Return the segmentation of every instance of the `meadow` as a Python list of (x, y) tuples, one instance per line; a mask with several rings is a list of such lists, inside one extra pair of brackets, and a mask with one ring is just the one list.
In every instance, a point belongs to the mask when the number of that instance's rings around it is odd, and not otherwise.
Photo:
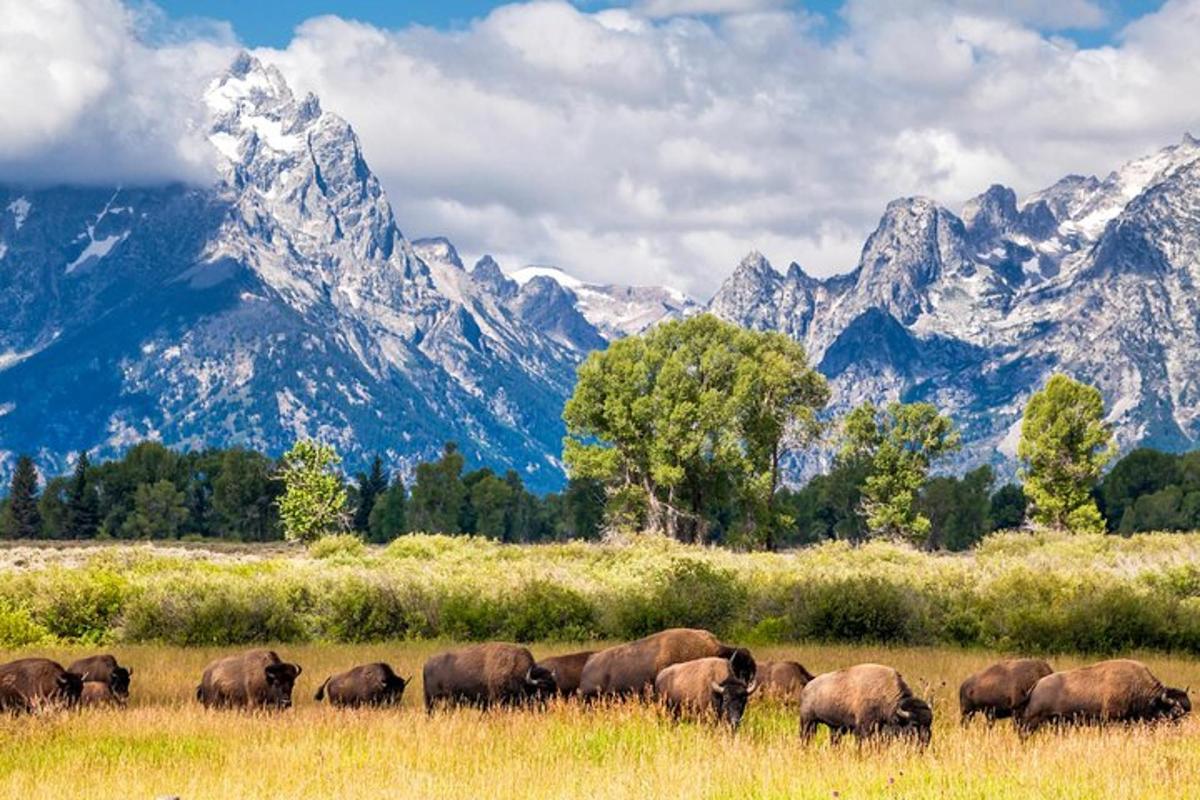
[[(674, 723), (654, 707), (632, 703), (589, 710), (558, 701), (545, 712), (456, 710), (427, 717), (420, 704), (420, 664), (444, 642), (368, 645), (280, 645), (280, 654), (303, 665), (293, 710), (273, 714), (205, 711), (194, 701), (193, 690), (204, 664), (223, 649), (137, 645), (114, 648), (118, 657), (134, 667), (132, 699), (127, 710), (89, 710), (0, 720), (0, 798), (74, 797), (103, 798), (229, 798), (233, 797), (574, 798), (1008, 798), (1193, 797), (1200, 782), (1200, 718), (1158, 729), (1120, 728), (1041, 732), (1021, 743), (1008, 723), (959, 727), (955, 694), (959, 680), (997, 655), (985, 651), (944, 648), (801, 646), (755, 648), (759, 657), (796, 657), (816, 672), (864, 661), (881, 661), (899, 667), (917, 691), (932, 694), (935, 711), (934, 741), (926, 752), (904, 744), (858, 748), (849, 740), (833, 747), (823, 731), (809, 747), (799, 744), (795, 710), (754, 700), (737, 735), (694, 722)], [(327, 673), (376, 658), (388, 660), (404, 675), (418, 675), (399, 709), (343, 711), (314, 703), (312, 695)], [(1200, 662), (1141, 653), (1159, 677), (1171, 683), (1200, 685)], [(0, 660), (34, 652), (67, 660), (89, 649), (54, 647), (0, 652)], [(575, 645), (533, 646), (537, 656), (568, 651)], [(1055, 657), (1059, 669), (1083, 663), (1079, 657)]]

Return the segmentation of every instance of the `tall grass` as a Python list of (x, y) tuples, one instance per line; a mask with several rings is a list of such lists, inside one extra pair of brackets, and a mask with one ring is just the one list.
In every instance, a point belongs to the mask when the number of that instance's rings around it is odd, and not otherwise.
[(1012, 533), (992, 536), (969, 554), (939, 556), (884, 542), (854, 548), (837, 542), (780, 554), (748, 553), (682, 545), (657, 537), (643, 537), (623, 546), (583, 543), (524, 546), (463, 537), (408, 535), (383, 548), (336, 540), (311, 551), (245, 548), (216, 550), (153, 546), (0, 549), (0, 646), (155, 642), (193, 646), (278, 642), (364, 642), (442, 638), (538, 641), (633, 638), (672, 625), (705, 626), (728, 638), (759, 644), (808, 641), (970, 646), (1030, 652), (1117, 652), (1132, 648), (1200, 653), (1200, 534), (1147, 534), (1130, 537)]
[[(880, 747), (832, 746), (823, 732), (809, 747), (799, 743), (795, 710), (752, 700), (742, 729), (735, 737), (696, 723), (675, 724), (652, 707), (630, 704), (587, 710), (559, 703), (543, 713), (454, 711), (427, 717), (420, 707), (420, 663), (442, 644), (408, 643), (387, 645), (280, 645), (280, 654), (303, 665), (293, 710), (275, 715), (204, 711), (191, 696), (203, 664), (223, 650), (138, 645), (117, 647), (119, 659), (134, 666), (132, 700), (128, 710), (93, 710), (0, 720), (0, 799), (86, 797), (92, 800), (178, 796), (191, 800), (238, 797), (323, 798), (648, 798), (990, 798), (1191, 798), (1200, 784), (1200, 719), (1158, 729), (1120, 728), (1041, 732), (1022, 744), (1008, 724), (959, 726), (954, 696), (960, 679), (995, 657), (990, 653), (942, 648), (816, 646), (755, 648), (759, 657), (796, 657), (816, 673), (864, 660), (891, 663), (901, 670), (917, 692), (931, 692), (935, 711), (934, 743), (923, 752), (906, 745)], [(378, 658), (390, 661), (402, 674), (419, 676), (398, 710), (339, 711), (314, 703), (312, 693), (329, 672)], [(1200, 684), (1200, 665), (1187, 659), (1145, 656), (1156, 675), (1173, 684)], [(21, 650), (68, 660), (89, 649), (54, 647)], [(537, 656), (578, 646), (534, 647)], [(1080, 664), (1079, 658), (1055, 658), (1055, 667)], [(0, 661), (19, 655), (7, 650)]]

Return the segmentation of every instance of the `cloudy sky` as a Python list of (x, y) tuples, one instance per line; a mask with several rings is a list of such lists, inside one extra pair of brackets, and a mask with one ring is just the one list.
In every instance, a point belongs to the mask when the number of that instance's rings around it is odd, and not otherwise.
[(821, 276), (848, 270), (889, 198), (927, 194), (954, 208), (995, 181), (1031, 192), (1070, 172), (1105, 174), (1119, 163), (1200, 130), (1200, 0), (1119, 3), (1106, 0), (819, 0), (629, 0), (625, 2), (340, 2), (309, 0), (270, 5), (226, 0), (121, 3), (117, 0), (0, 0), (0, 182), (140, 183), (210, 180), (211, 157), (197, 100), (204, 85), (244, 46), (280, 68), (298, 91), (312, 91), (353, 124), (408, 236), (447, 235), (471, 258), (492, 251), (506, 267), (549, 262), (592, 280), (673, 284), (705, 297), (747, 251), (756, 247), (781, 267), (794, 260)]

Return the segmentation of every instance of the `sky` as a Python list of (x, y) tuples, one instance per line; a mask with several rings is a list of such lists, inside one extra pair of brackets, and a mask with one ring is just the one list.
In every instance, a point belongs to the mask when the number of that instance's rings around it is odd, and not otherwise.
[(469, 259), (492, 252), (505, 268), (552, 263), (593, 282), (664, 283), (706, 298), (752, 248), (761, 251), (781, 270), (794, 260), (815, 276), (850, 270), (889, 199), (929, 195), (953, 210), (997, 181), (1026, 195), (1069, 173), (1104, 174), (1125, 161), (1200, 131), (1199, 1), (1019, 0), (600, 0), (341, 2), (252, 3), (223, 0), (0, 0), (0, 182), (117, 184), (212, 181), (214, 152), (205, 136), (202, 90), (244, 47), (280, 69), (297, 93), (315, 91), (325, 108), (350, 120), (407, 236), (447, 235)]

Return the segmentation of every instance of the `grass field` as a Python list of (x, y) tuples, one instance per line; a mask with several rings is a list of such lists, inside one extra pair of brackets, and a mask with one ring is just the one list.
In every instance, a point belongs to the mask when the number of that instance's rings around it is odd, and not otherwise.
[[(1156, 730), (1115, 728), (1040, 733), (1022, 744), (1008, 724), (958, 726), (956, 696), (958, 681), (996, 656), (979, 650), (829, 646), (760, 647), (757, 657), (796, 657), (815, 673), (866, 660), (896, 665), (919, 693), (928, 684), (936, 712), (933, 745), (924, 753), (907, 745), (859, 748), (852, 743), (832, 747), (823, 732), (809, 748), (799, 745), (795, 711), (752, 702), (741, 732), (735, 736), (694, 723), (675, 724), (652, 708), (634, 704), (589, 710), (561, 703), (544, 712), (445, 712), (428, 719), (420, 705), (420, 664), (442, 646), (432, 642), (372, 645), (283, 645), (280, 654), (303, 665), (293, 710), (271, 715), (204, 711), (192, 700), (202, 666), (222, 650), (138, 645), (112, 648), (134, 671), (132, 701), (126, 710), (83, 711), (0, 720), (0, 798), (278, 798), (658, 798), (1095, 798), (1195, 798), (1200, 781), (1200, 718)], [(401, 674), (419, 676), (400, 709), (347, 712), (315, 704), (311, 695), (330, 672), (377, 658), (391, 662)], [(1200, 662), (1145, 653), (1143, 657), (1160, 678), (1171, 684), (1200, 686)], [(87, 651), (78, 647), (0, 651), (0, 661), (35, 652), (65, 661)], [(557, 645), (532, 649), (539, 656), (573, 649)], [(1052, 658), (1058, 669), (1078, 665), (1081, 658)]]

